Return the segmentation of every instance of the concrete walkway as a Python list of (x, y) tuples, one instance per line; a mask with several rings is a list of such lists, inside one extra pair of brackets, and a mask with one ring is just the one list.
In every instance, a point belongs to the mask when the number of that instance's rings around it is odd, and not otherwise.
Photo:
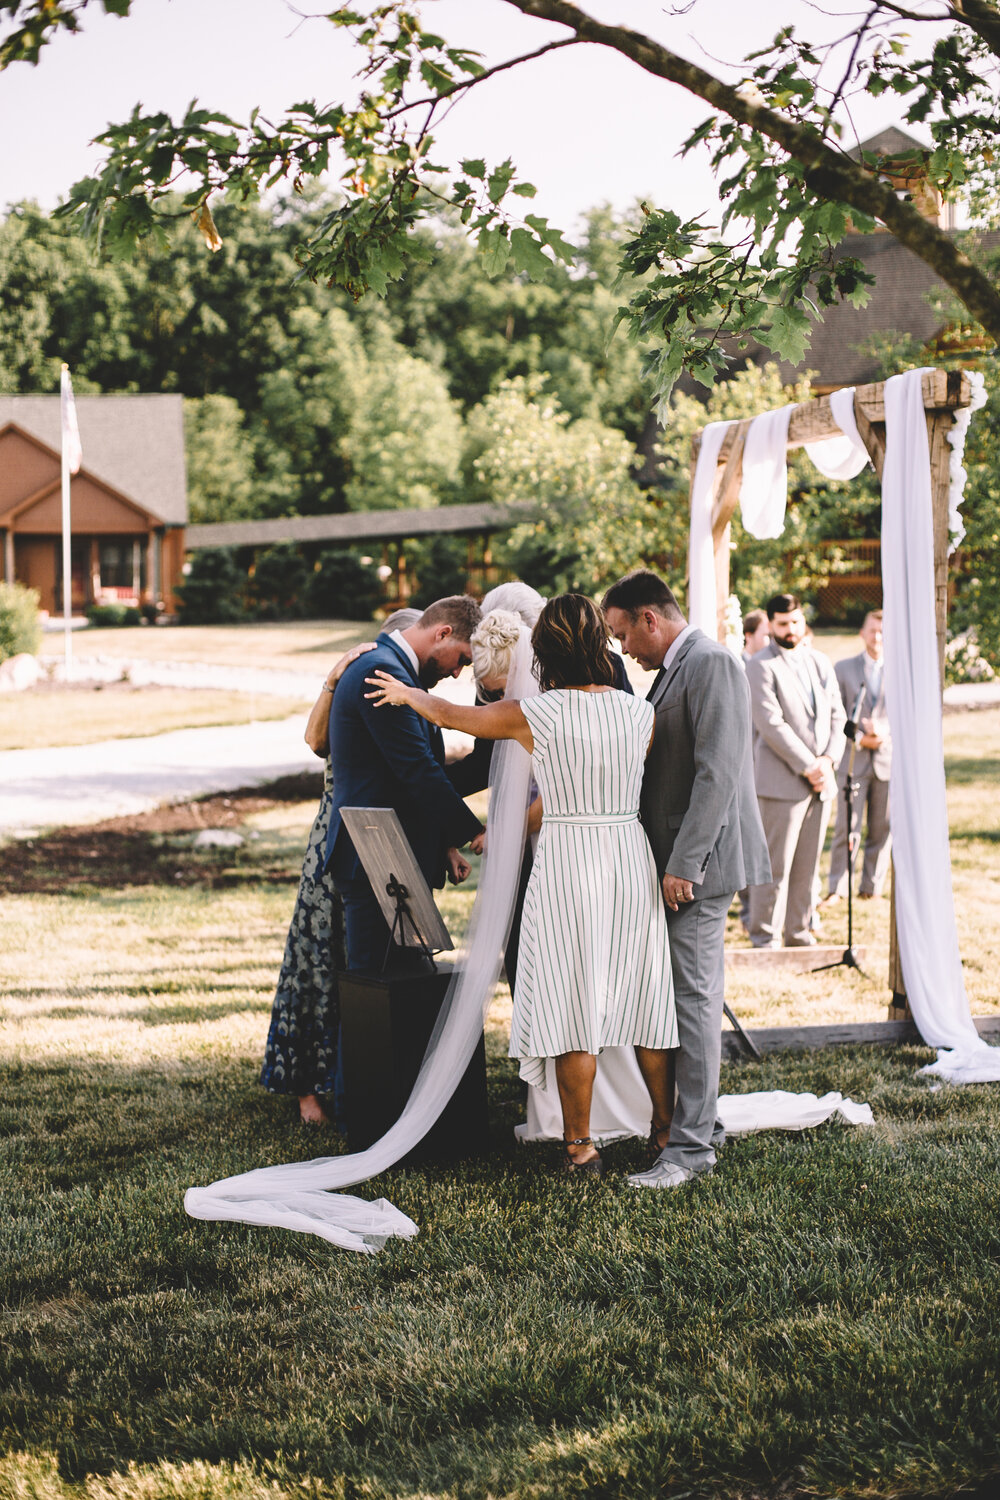
[(289, 719), (231, 726), (182, 730), (148, 737), (108, 741), (79, 747), (0, 752), (0, 836), (22, 836), (59, 826), (88, 824), (119, 816), (148, 811), (160, 805), (267, 782), (305, 770), (319, 771), (323, 764), (304, 744), (305, 715), (297, 715)]
[[(108, 741), (89, 746), (0, 752), (0, 836), (19, 836), (69, 824), (83, 825), (152, 809), (159, 805), (265, 783), (285, 775), (321, 769), (322, 762), (304, 745), (305, 715), (282, 720), (214, 728), (191, 729), (141, 738)], [(252, 694), (312, 697), (316, 690), (316, 675), (187, 663), (115, 662), (92, 659), (79, 663), (80, 676), (114, 681), (126, 666), (132, 681), (207, 688), (228, 688)], [(963, 710), (1000, 705), (1000, 679), (992, 682), (948, 687), (943, 694), (946, 710)], [(453, 701), (472, 702), (471, 681), (442, 681), (435, 690)], [(445, 732), (449, 747), (468, 748), (467, 737)], [(644, 692), (647, 673), (636, 688)]]
[[(266, 783), (302, 771), (320, 771), (324, 763), (304, 745), (305, 714), (283, 720), (184, 730), (146, 737), (106, 741), (86, 746), (0, 752), (0, 837), (20, 836), (66, 825), (83, 825), (150, 810), (160, 805)], [(315, 675), (187, 664), (129, 663), (131, 681), (216, 688), (293, 697), (317, 692)], [(435, 690), (453, 701), (471, 703), (473, 696), (471, 681), (446, 679)], [(107, 663), (103, 672), (92, 659), (85, 664), (88, 680), (120, 679), (123, 663)], [(446, 746), (461, 753), (472, 744), (466, 736), (445, 731)]]

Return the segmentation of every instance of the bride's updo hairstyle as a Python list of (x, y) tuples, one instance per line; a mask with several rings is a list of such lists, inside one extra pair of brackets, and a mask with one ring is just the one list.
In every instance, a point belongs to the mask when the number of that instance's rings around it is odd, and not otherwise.
[(596, 605), (588, 597), (578, 594), (564, 594), (550, 599), (542, 610), (531, 637), (535, 658), (534, 671), (542, 691), (566, 687), (580, 687), (592, 685), (613, 686), (615, 679), (609, 650), (610, 634), (606, 621)]
[(506, 679), (509, 673), (512, 656), (523, 627), (521, 616), (508, 610), (496, 608), (486, 613), (472, 635), (470, 643), (473, 669), (477, 682), (494, 679)]
[(481, 607), (484, 615), (493, 611), (503, 611), (518, 614), (530, 630), (533, 628), (546, 601), (542, 595), (529, 585), (519, 580), (513, 580), (496, 586), (485, 595), (481, 603)]

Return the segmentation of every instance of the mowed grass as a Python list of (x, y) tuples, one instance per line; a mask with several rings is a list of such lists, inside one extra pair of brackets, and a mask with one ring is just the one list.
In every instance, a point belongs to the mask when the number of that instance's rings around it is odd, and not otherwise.
[[(871, 1103), (877, 1123), (865, 1131), (831, 1124), (798, 1136), (762, 1135), (728, 1143), (714, 1176), (676, 1194), (633, 1194), (623, 1176), (639, 1162), (638, 1142), (610, 1147), (604, 1185), (562, 1181), (547, 1149), (514, 1146), (523, 1101), (505, 1046), (505, 1001), (494, 1002), (490, 1026), (491, 1153), (458, 1166), (394, 1169), (359, 1191), (387, 1197), (420, 1223), (420, 1236), (366, 1259), (284, 1232), (188, 1221), (181, 1210), (184, 1187), (256, 1166), (339, 1151), (337, 1136), (298, 1128), (292, 1102), (264, 1095), (255, 1083), (311, 805), (279, 803), (248, 816), (241, 850), (194, 850), (191, 834), (159, 833), (147, 884), (121, 887), (74, 864), (57, 891), (3, 899), (0, 1143), (3, 1333), (0, 1343), (1, 1496), (27, 1500), (255, 1500), (282, 1495), (486, 1500), (490, 1497), (939, 1496), (997, 1489), (1000, 1403), (996, 1261), (1000, 1246), (1000, 1088), (942, 1088), (916, 1071), (932, 1054), (921, 1048), (834, 1050), (725, 1067), (723, 1089), (836, 1090)], [(996, 1008), (997, 804), (1000, 713), (948, 718), (956, 886), (967, 974), (979, 1004)], [(822, 1018), (821, 980), (790, 978), (785, 1001), (768, 1001), (771, 1024)], [(867, 1019), (883, 1014), (887, 995), (851, 976), (847, 988)], [(472, 901), (464, 888), (443, 898), (448, 923), (458, 932)]]
[[(88, 657), (100, 656), (106, 659), (199, 662), (225, 666), (317, 672), (321, 677), (343, 651), (362, 640), (373, 639), (379, 627), (376, 623), (332, 620), (328, 621), (251, 623), (227, 626), (143, 626), (120, 628), (90, 628), (73, 632), (73, 662), (84, 663)], [(40, 658), (62, 660), (64, 652), (62, 637), (52, 631), (44, 636)]]
[(303, 710), (306, 705), (299, 698), (200, 688), (188, 689), (115, 683), (50, 687), (45, 685), (0, 697), (0, 751), (92, 744), (114, 739), (142, 737), (182, 729), (222, 726), (282, 718)]

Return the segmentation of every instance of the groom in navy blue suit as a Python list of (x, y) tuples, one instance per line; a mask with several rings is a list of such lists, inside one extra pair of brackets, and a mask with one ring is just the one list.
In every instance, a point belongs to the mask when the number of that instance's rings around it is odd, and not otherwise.
[(440, 731), (407, 707), (381, 713), (367, 698), (366, 678), (377, 668), (427, 689), (447, 676), (456, 677), (471, 660), (470, 638), (480, 619), (479, 605), (468, 596), (452, 596), (431, 604), (414, 626), (379, 637), (375, 649), (359, 658), (344, 671), (331, 704), (329, 735), (334, 795), (325, 859), (344, 903), (348, 970), (375, 973), (382, 968), (390, 933), (339, 812), (343, 806), (392, 807), (396, 812), (421, 870), (431, 887), (443, 886), (446, 875), (461, 879), (464, 864), (457, 850), (483, 833), (482, 826), (454, 790), (444, 769), (444, 744)]

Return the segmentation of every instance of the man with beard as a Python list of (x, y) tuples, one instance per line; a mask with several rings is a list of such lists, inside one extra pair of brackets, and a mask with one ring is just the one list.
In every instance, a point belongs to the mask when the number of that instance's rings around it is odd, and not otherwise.
[(446, 875), (456, 881), (466, 878), (469, 868), (458, 849), (482, 835), (482, 826), (453, 788), (444, 769), (445, 752), (441, 732), (408, 708), (380, 714), (367, 697), (366, 679), (378, 667), (406, 682), (428, 689), (447, 676), (456, 677), (471, 660), (470, 638), (480, 619), (479, 605), (469, 596), (449, 596), (430, 605), (413, 626), (379, 636), (376, 647), (346, 668), (331, 703), (329, 737), (334, 793), (325, 858), (344, 905), (348, 970), (359, 972), (380, 971), (391, 935), (340, 814), (341, 807), (389, 807), (395, 809), (422, 873), (432, 887), (443, 886)]
[(835, 771), (843, 754), (845, 715), (834, 670), (828, 659), (805, 643), (806, 623), (798, 598), (790, 593), (772, 597), (767, 606), (771, 643), (746, 665), (755, 734), (754, 757), (755, 783), (772, 869), (772, 882), (750, 888), (749, 931), (754, 947), (809, 946), (816, 942), (811, 927), (817, 869), (836, 786)]

